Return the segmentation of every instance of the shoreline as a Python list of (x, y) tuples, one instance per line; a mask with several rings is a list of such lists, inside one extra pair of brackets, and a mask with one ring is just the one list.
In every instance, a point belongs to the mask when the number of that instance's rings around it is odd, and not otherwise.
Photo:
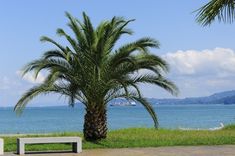
[[(51, 135), (55, 135), (55, 134), (59, 135), (69, 133), (82, 133), (82, 130), (81, 132), (79, 131), (74, 132), (66, 131), (68, 132), (64, 131), (66, 132), (57, 132), (41, 133), (21, 133), (1, 134), (0, 132), (0, 137), (8, 137), (21, 136), (25, 136), (32, 135), (30, 136), (37, 135), (35, 136), (39, 135), (44, 136)], [(166, 130), (187, 131), (216, 131), (221, 130), (227, 126), (231, 126), (229, 125), (225, 125), (222, 123), (221, 122), (219, 127), (215, 127), (206, 129), (196, 128), (188, 128), (180, 127), (176, 129), (172, 129), (162, 128), (159, 129)], [(110, 130), (111, 132), (114, 131), (129, 129), (133, 129), (134, 128), (138, 129), (139, 128), (152, 129), (154, 128), (144, 127), (129, 127), (131, 128), (126, 128), (120, 129)]]

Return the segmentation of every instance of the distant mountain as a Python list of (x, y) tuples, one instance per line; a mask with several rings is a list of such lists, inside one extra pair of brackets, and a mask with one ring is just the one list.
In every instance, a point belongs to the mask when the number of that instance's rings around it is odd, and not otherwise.
[[(231, 90), (233, 91), (227, 91), (213, 94), (209, 96), (201, 97), (190, 97), (182, 99), (173, 98), (163, 99), (151, 98), (147, 98), (148, 101), (152, 104), (227, 104), (225, 105), (231, 104), (235, 104), (235, 90)], [(118, 98), (120, 99), (116, 99), (109, 102), (110, 105), (114, 105), (117, 103), (125, 103), (128, 101), (123, 98)]]
[(233, 91), (228, 91), (217, 93), (214, 94), (209, 96), (203, 97), (193, 97), (181, 99), (161, 99), (149, 98), (148, 100), (153, 104), (235, 104), (235, 90), (231, 90)]

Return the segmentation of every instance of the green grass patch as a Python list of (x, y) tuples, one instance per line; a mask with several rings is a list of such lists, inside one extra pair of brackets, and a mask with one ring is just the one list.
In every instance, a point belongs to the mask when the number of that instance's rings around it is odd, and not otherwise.
[[(162, 129), (158, 130), (147, 128), (133, 128), (109, 131), (107, 139), (94, 143), (83, 141), (83, 149), (106, 148), (118, 148), (141, 147), (148, 147), (171, 146), (179, 146), (202, 145), (218, 145), (231, 144), (235, 144), (235, 125), (228, 125), (224, 129), (215, 131), (199, 130), (192, 131), (174, 130), (170, 130)], [(26, 145), (26, 150), (31, 151), (66, 150), (71, 150), (71, 144), (42, 144), (40, 145)], [(6, 152), (12, 151), (16, 151), (16, 142), (17, 136), (13, 136), (9, 137), (3, 137), (5, 142), (5, 146), (4, 148)], [(45, 137), (68, 136), (78, 136), (82, 137), (82, 133), (76, 132), (68, 132), (64, 133), (58, 133), (46, 135), (31, 135), (19, 136), (22, 137)]]
[(222, 129), (227, 130), (235, 130), (235, 124), (229, 124), (231, 125), (227, 125)]

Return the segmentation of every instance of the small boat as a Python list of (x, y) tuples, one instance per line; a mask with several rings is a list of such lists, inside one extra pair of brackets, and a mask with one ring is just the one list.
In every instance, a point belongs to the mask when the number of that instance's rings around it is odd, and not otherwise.
[(116, 102), (109, 105), (111, 106), (136, 106), (136, 104), (133, 100), (132, 102)]

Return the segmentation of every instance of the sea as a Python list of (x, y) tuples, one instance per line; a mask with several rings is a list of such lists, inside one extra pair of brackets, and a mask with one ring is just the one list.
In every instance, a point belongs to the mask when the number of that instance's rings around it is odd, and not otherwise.
[[(15, 113), (11, 107), (7, 108), (0, 108), (0, 134), (28, 134), (41, 133), (64, 132), (68, 132), (83, 131), (83, 123), (84, 115), (85, 111), (83, 107), (79, 106), (74, 108), (66, 106), (59, 106), (57, 107), (34, 107), (26, 108), (20, 116)], [(219, 127), (221, 122), (225, 125), (231, 124), (235, 124), (235, 105), (225, 105), (213, 104), (207, 105), (203, 104), (193, 105), (167, 105), (154, 105), (154, 108), (158, 116), (160, 128), (177, 129), (181, 128), (198, 129), (208, 129), (212, 128)], [(111, 130), (127, 128), (134, 127), (153, 127), (153, 122), (150, 116), (146, 110), (142, 106), (136, 105), (138, 106), (118, 106), (108, 107), (108, 128)]]

